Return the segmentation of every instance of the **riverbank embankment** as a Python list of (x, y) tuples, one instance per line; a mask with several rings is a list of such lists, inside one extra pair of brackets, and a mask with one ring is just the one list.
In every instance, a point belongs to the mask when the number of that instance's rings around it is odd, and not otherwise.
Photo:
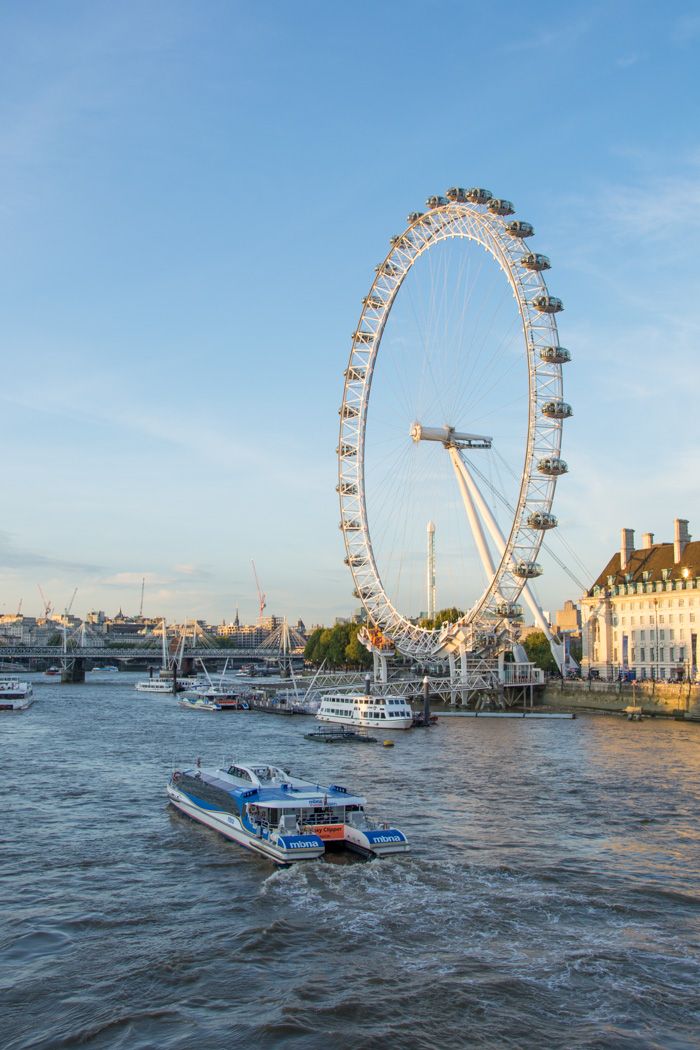
[(700, 721), (700, 686), (686, 682), (679, 683), (645, 682), (609, 682), (587, 681), (549, 682), (536, 700), (543, 706), (565, 711), (621, 712), (631, 705), (640, 706), (644, 715), (651, 717), (681, 718)]

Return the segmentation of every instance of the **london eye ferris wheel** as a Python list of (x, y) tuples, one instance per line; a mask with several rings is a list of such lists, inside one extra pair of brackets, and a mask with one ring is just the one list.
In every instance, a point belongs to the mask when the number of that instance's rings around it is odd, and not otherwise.
[[(513, 205), (482, 188), (453, 188), (427, 200), (427, 211), (410, 213), (406, 230), (394, 238), (364, 299), (345, 372), (338, 450), (338, 493), (346, 559), (370, 623), (402, 653), (420, 660), (456, 652), (494, 652), (515, 636), (524, 601), (537, 608), (529, 586), (543, 571), (537, 559), (545, 532), (558, 526), (552, 508), (557, 479), (568, 471), (560, 454), (563, 421), (573, 413), (563, 398), (562, 367), (571, 356), (559, 343), (555, 315), (563, 309), (561, 300), (549, 294), (543, 274), (550, 268), (549, 258), (530, 249), (533, 226), (515, 218)], [(430, 518), (440, 534), (438, 585), (442, 605), (454, 605), (459, 611), (451, 622), (436, 628), (417, 622), (425, 601), (425, 528)]]

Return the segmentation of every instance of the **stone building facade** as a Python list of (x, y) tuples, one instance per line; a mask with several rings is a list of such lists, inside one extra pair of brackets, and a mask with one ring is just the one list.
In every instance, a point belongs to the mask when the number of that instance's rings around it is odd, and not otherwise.
[(613, 555), (591, 588), (581, 599), (583, 673), (608, 678), (621, 675), (641, 680), (650, 679), (672, 681), (697, 679), (698, 655), (697, 639), (700, 622), (700, 542), (691, 542), (687, 519), (675, 519), (673, 542), (655, 543), (653, 533), (644, 533), (640, 547), (635, 547), (634, 530), (622, 528), (620, 550)]

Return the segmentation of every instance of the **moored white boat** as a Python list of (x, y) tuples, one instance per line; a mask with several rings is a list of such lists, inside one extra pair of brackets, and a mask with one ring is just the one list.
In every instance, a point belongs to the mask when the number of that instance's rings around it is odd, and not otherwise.
[(22, 711), (29, 707), (33, 701), (33, 687), (30, 683), (13, 676), (0, 676), (0, 711)]
[(169, 799), (178, 809), (236, 842), (284, 866), (303, 860), (320, 858), (329, 846), (343, 846), (367, 856), (380, 856), (409, 850), (406, 836), (398, 829), (371, 821), (364, 813), (365, 799), (338, 785), (323, 786), (293, 777), (281, 768), (262, 764), (236, 764), (225, 768), (195, 768), (174, 772), (167, 788)]
[(324, 697), (316, 716), (318, 720), (348, 725), (386, 729), (410, 729), (413, 723), (413, 715), (410, 707), (405, 698), (398, 696), (375, 697), (368, 694), (351, 695), (347, 694), (332, 694)]
[(154, 677), (135, 683), (134, 687), (137, 691), (164, 694), (171, 694), (174, 692), (182, 692), (188, 687), (179, 680), (176, 681), (175, 690), (173, 690), (173, 680)]
[(178, 705), (186, 709), (193, 710), (212, 711), (216, 711), (221, 709), (220, 705), (210, 700), (200, 697), (194, 697), (182, 696), (178, 701)]

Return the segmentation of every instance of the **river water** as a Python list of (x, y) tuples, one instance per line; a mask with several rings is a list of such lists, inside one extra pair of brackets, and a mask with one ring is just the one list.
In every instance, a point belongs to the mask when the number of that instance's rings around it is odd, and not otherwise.
[[(184, 711), (170, 697), (136, 693), (133, 675), (121, 674), (70, 687), (36, 677), (36, 702), (25, 714), (1, 716), (4, 811), (1, 834), (0, 1044), (6, 1049), (73, 1047), (178, 1050), (221, 1048), (361, 1048), (542, 1047), (700, 1047), (700, 726), (663, 721), (627, 722), (614, 717), (548, 721), (443, 718), (435, 729), (392, 734), (397, 746), (326, 746), (303, 739), (313, 721), (250, 712), (219, 714)], [(191, 764), (198, 754), (205, 764), (245, 758), (279, 764), (315, 780), (343, 783), (368, 796), (370, 813), (393, 820), (411, 839), (410, 855), (365, 863), (316, 862), (281, 871), (170, 809), (164, 788), (173, 765)]]

